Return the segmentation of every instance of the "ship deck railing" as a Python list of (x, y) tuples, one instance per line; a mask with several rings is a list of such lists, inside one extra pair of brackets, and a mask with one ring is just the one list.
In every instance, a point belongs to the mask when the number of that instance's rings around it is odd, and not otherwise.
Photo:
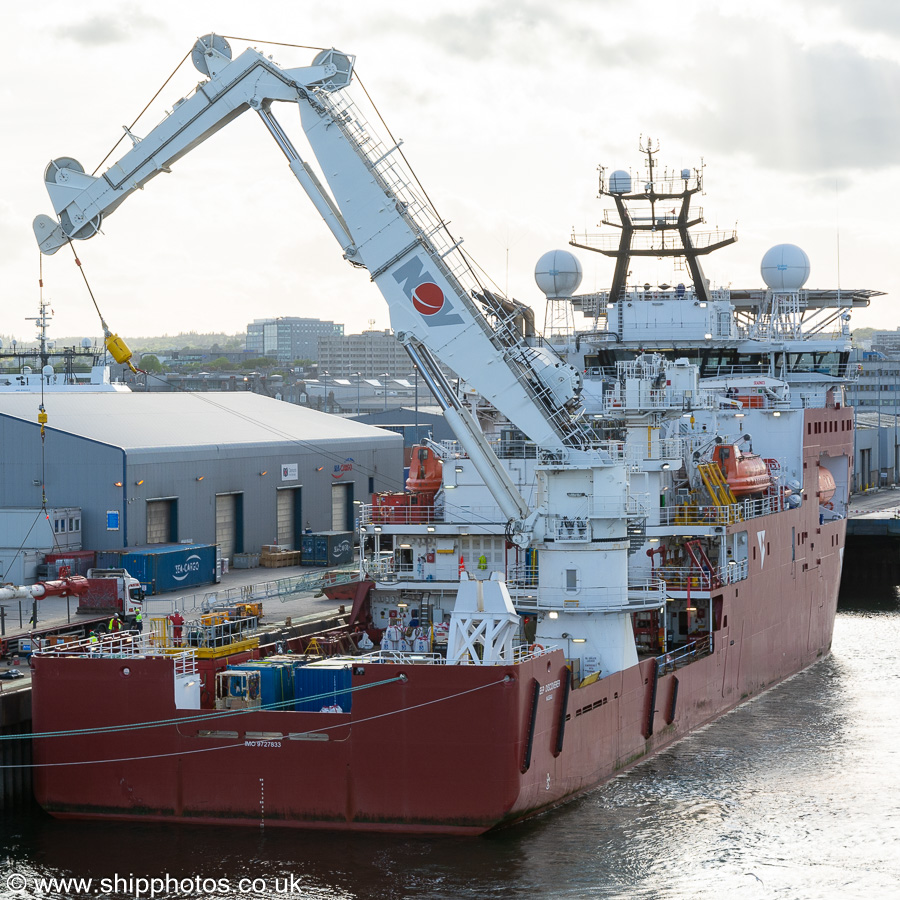
[(368, 661), (374, 663), (394, 663), (428, 665), (463, 665), (506, 666), (518, 664), (549, 653), (558, 648), (554, 645), (543, 646), (521, 642), (513, 644), (512, 658), (483, 659), (473, 660), (469, 658), (458, 660), (448, 660), (444, 654), (397, 650), (378, 650), (353, 659), (358, 664)]
[(212, 611), (219, 607), (231, 606), (241, 603), (260, 601), (273, 598), (286, 602), (298, 594), (318, 591), (323, 587), (353, 581), (358, 577), (358, 570), (356, 565), (333, 569), (317, 569), (301, 575), (261, 582), (256, 584), (199, 593), (180, 598), (148, 597), (144, 600), (145, 615), (161, 611), (172, 612), (177, 608), (185, 610)]
[(35, 649), (35, 655), (43, 657), (73, 657), (129, 659), (163, 656), (173, 659), (176, 676), (194, 674), (198, 671), (196, 649), (192, 647), (161, 647), (152, 633), (135, 634), (128, 632), (115, 632), (108, 635), (98, 636), (96, 640), (89, 637), (41, 647)]
[[(537, 455), (537, 448), (534, 443), (523, 438), (493, 437), (487, 439), (489, 445), (495, 454), (502, 459), (535, 459)], [(451, 439), (430, 442), (443, 461), (451, 461), (455, 459), (464, 459), (469, 456), (459, 442)]]
[(656, 657), (658, 677), (670, 673), (712, 653), (714, 648), (713, 635), (708, 634), (679, 648), (673, 649), (662, 655)]
[(690, 591), (705, 593), (725, 585), (739, 582), (747, 579), (749, 571), (748, 559), (730, 561), (725, 565), (714, 567), (710, 570), (679, 566), (661, 566), (654, 569), (654, 575), (664, 581), (669, 593)]
[(372, 532), (377, 533), (380, 527), (386, 525), (418, 525), (471, 523), (475, 525), (504, 524), (505, 520), (497, 505), (456, 505), (449, 509), (450, 501), (445, 499), (443, 506), (437, 507), (430, 505), (400, 506), (361, 504), (359, 508), (359, 525), (366, 529), (366, 533)]
[(667, 582), (661, 577), (630, 578), (625, 586), (599, 586), (574, 590), (564, 596), (562, 603), (557, 599), (544, 601), (540, 595), (530, 594), (539, 589), (539, 565), (521, 565), (509, 566), (507, 584), (512, 596), (516, 596), (519, 591), (527, 592), (534, 600), (526, 605), (530, 608), (593, 611), (598, 610), (655, 608), (664, 605), (667, 593)]
[(696, 505), (680, 504), (659, 508), (659, 526), (724, 526), (777, 513), (783, 511), (786, 507), (783, 495), (778, 491), (770, 491), (764, 497), (749, 499), (733, 504), (715, 505)]

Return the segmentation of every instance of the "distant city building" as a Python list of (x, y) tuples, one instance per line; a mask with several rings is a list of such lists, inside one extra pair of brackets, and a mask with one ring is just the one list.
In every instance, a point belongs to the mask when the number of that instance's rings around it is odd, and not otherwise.
[(407, 375), (413, 371), (412, 362), (401, 344), (389, 329), (382, 331), (369, 330), (360, 334), (342, 335), (323, 335), (318, 340), (318, 361), (320, 373), (326, 371), (333, 376), (345, 376), (359, 374), (363, 377), (370, 378), (386, 375), (393, 377)]
[(339, 339), (343, 336), (343, 324), (317, 319), (293, 317), (280, 317), (265, 319), (256, 319), (247, 326), (246, 351), (251, 356), (269, 356), (283, 363), (289, 363), (299, 359), (317, 360), (318, 340), (322, 337), (333, 337)]
[(878, 411), (889, 414), (900, 414), (900, 359), (891, 359), (877, 358), (875, 350), (870, 353), (863, 353), (859, 362), (856, 380), (848, 385), (848, 403), (858, 409), (869, 411)]
[(871, 350), (880, 352), (891, 358), (900, 358), (900, 328), (894, 331), (876, 331), (872, 334), (871, 341)]

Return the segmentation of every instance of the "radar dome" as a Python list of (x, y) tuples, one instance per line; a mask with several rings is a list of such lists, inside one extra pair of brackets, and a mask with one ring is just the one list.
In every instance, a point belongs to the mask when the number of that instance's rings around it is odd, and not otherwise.
[(42, 373), (45, 377), (49, 377), (53, 375), (55, 370), (53, 366), (48, 364), (42, 367)]
[(802, 249), (792, 244), (786, 243), (774, 246), (765, 253), (761, 263), (761, 274), (767, 286), (774, 291), (796, 291), (804, 286), (810, 274), (810, 265), (808, 256)]
[(616, 194), (630, 193), (632, 185), (631, 175), (627, 171), (621, 170), (616, 170), (610, 174), (609, 186), (610, 192)]
[(570, 252), (563, 250), (554, 250), (546, 253), (540, 258), (535, 268), (535, 280), (539, 289), (549, 298), (570, 297), (582, 282), (582, 267), (580, 261)]
[(81, 342), (81, 346), (85, 349), (89, 349), (92, 345), (92, 341), (88, 338), (83, 338)]

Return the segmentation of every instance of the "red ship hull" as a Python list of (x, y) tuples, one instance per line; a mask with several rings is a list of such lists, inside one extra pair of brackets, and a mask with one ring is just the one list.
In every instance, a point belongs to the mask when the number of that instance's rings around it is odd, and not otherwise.
[[(477, 834), (545, 810), (595, 786), (816, 661), (830, 650), (845, 539), (844, 520), (820, 524), (815, 503), (802, 507), (728, 526), (728, 531), (748, 530), (754, 546), (747, 579), (721, 588), (722, 614), (710, 654), (661, 675), (654, 659), (568, 692), (563, 654), (558, 649), (510, 666), (460, 666), (375, 663), (362, 659), (353, 672), (353, 705), (351, 713), (247, 712), (210, 722), (193, 721), (198, 711), (175, 709), (171, 658), (121, 659), (35, 656), (33, 718), (34, 733), (167, 721), (173, 723), (147, 729), (34, 740), (35, 794), (42, 806), (56, 816), (361, 830)], [(845, 435), (833, 434), (803, 449), (809, 472), (822, 453), (846, 454)], [(833, 416), (833, 411), (807, 411), (807, 421)], [(221, 736), (201, 735), (215, 728)]]

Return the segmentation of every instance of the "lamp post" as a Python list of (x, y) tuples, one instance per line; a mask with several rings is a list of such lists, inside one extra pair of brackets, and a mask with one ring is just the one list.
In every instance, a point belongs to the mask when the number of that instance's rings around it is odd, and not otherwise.
[(328, 412), (327, 392), (327, 379), (330, 373), (326, 371), (322, 373), (322, 385), (323, 389), (322, 400), (322, 411), (326, 413)]
[(360, 415), (360, 389), (361, 373), (357, 372), (355, 375), (357, 382), (357, 413), (356, 411), (357, 419)]
[(894, 415), (894, 484), (897, 484), (897, 375), (900, 370), (900, 366), (895, 363), (894, 374), (894, 395), (891, 401), (891, 411)]
[(387, 379), (390, 374), (386, 372), (379, 376), (384, 379), (383, 384), (383, 411), (386, 412), (387, 408)]

